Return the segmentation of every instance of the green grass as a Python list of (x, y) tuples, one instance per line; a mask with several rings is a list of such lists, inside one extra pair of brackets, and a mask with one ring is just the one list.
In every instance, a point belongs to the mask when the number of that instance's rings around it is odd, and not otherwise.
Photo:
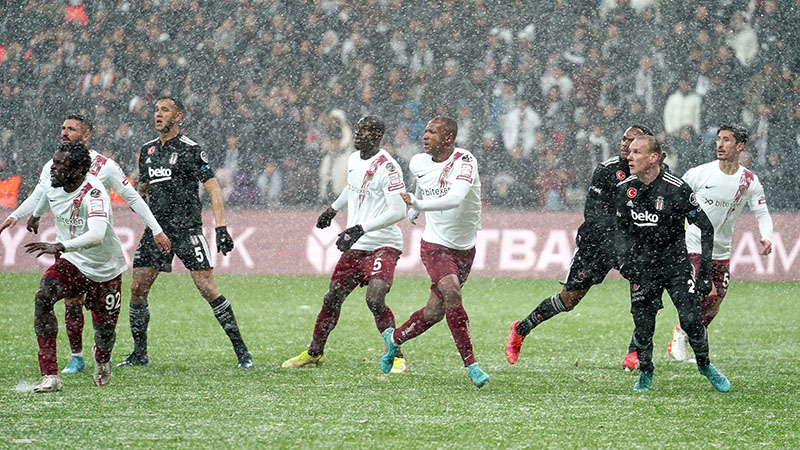
[[(306, 348), (328, 279), (321, 277), (218, 276), (219, 287), (231, 301), (258, 368), (250, 371), (234, 370), (236, 360), (228, 340), (186, 275), (162, 275), (151, 292), (150, 367), (117, 369), (108, 388), (96, 388), (91, 381), (92, 362), (83, 374), (63, 377), (64, 391), (53, 394), (32, 394), (29, 389), (39, 380), (32, 320), (34, 292), (40, 275), (1, 273), (4, 298), (0, 305), (0, 447), (128, 447), (135, 448), (194, 447), (477, 448), (569, 448), (800, 447), (800, 309), (797, 305), (800, 287), (797, 283), (733, 283), (722, 310), (709, 331), (712, 359), (734, 385), (730, 394), (717, 393), (692, 365), (668, 361), (664, 355), (677, 314), (667, 298), (656, 329), (656, 372), (651, 393), (633, 393), (635, 375), (619, 370), (632, 329), (625, 283), (613, 280), (595, 288), (575, 311), (560, 316), (537, 328), (524, 344), (520, 361), (511, 367), (501, 352), (510, 322), (523, 317), (543, 298), (561, 289), (555, 280), (471, 279), (464, 289), (476, 356), (493, 379), (479, 391), (469, 381), (444, 321), (403, 347), (411, 372), (383, 376), (378, 365), (382, 342), (364, 302), (364, 290), (356, 290), (346, 302), (340, 320), (326, 347), (327, 363), (320, 368), (280, 369), (280, 363)], [(425, 303), (428, 283), (424, 278), (399, 277), (387, 298), (400, 324)], [(125, 277), (126, 292), (113, 359), (120, 361), (132, 348), (127, 316), (127, 288), (131, 280)], [(58, 303), (60, 368), (68, 361), (68, 348), (63, 327), (63, 303)], [(93, 338), (88, 314), (83, 348), (88, 352)]]

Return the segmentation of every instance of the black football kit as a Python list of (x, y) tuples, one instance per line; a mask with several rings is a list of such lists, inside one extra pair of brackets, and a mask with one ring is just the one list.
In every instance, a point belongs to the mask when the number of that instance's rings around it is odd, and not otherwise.
[[(652, 354), (656, 314), (663, 306), (661, 300), (662, 293), (666, 289), (677, 309), (681, 327), (687, 334), (699, 366), (708, 366), (708, 342), (705, 328), (700, 319), (700, 295), (707, 295), (710, 283), (714, 227), (700, 207), (690, 187), (682, 179), (662, 170), (650, 184), (644, 184), (635, 174), (617, 184), (615, 191), (615, 200), (618, 231), (615, 242), (620, 272), (630, 281), (631, 309), (635, 326), (633, 343), (638, 354), (641, 371), (649, 372), (653, 371)], [(695, 278), (688, 256), (685, 240), (685, 220), (701, 229), (702, 260), (699, 272)]]

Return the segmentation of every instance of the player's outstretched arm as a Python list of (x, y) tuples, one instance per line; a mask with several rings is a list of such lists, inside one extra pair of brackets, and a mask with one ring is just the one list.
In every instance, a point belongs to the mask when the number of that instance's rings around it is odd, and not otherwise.
[(466, 197), (471, 187), (469, 183), (458, 182), (453, 184), (449, 191), (443, 197), (432, 199), (417, 199), (411, 196), (412, 202), (412, 207), (420, 211), (439, 211), (453, 209), (459, 206)]
[(211, 178), (202, 183), (211, 200), (212, 209), (215, 219), (216, 244), (218, 251), (225, 255), (233, 250), (234, 243), (227, 229), (224, 203), (224, 199), (221, 188), (216, 178)]
[(120, 195), (134, 212), (141, 217), (153, 234), (156, 245), (161, 251), (166, 253), (170, 251), (171, 245), (168, 237), (163, 233), (163, 229), (157, 221), (149, 207), (142, 197), (133, 186), (129, 183), (121, 169), (117, 164), (109, 160), (107, 165), (114, 164), (106, 169), (111, 172), (107, 178), (110, 187)]

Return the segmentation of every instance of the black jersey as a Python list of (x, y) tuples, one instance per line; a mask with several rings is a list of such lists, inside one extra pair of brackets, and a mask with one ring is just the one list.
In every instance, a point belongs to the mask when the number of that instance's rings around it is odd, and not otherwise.
[(699, 208), (698, 201), (690, 187), (683, 180), (668, 172), (662, 170), (652, 183), (645, 185), (635, 174), (617, 184), (614, 197), (619, 231), (617, 238), (617, 253), (620, 264), (629, 264), (645, 271), (651, 270), (662, 271), (668, 268), (688, 264), (688, 255), (685, 240), (685, 231), (684, 220), (699, 227), (702, 232), (703, 261), (708, 259), (706, 268), (710, 269), (710, 261), (713, 244), (713, 227), (703, 210)]
[(140, 181), (149, 184), (149, 206), (155, 217), (166, 231), (177, 232), (195, 229), (202, 226), (201, 212), (202, 208), (199, 197), (199, 188), (198, 183), (202, 183), (214, 177), (214, 172), (208, 162), (208, 157), (199, 145), (184, 135), (179, 134), (162, 145), (159, 139), (152, 140), (143, 145), (140, 150), (139, 165)]
[(598, 165), (593, 172), (591, 183), (589, 187), (584, 209), (584, 223), (579, 231), (583, 239), (591, 239), (597, 241), (603, 241), (613, 246), (613, 237), (611, 233), (616, 229), (616, 211), (614, 197), (616, 185), (629, 177), (628, 161), (618, 156), (609, 159)]

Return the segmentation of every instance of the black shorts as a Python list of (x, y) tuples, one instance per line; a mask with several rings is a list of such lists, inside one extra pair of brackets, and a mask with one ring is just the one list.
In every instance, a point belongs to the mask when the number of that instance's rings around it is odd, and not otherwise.
[(576, 291), (586, 289), (603, 281), (610, 270), (616, 267), (616, 258), (613, 239), (612, 235), (594, 235), (579, 233), (576, 242), (576, 249), (570, 264), (570, 268), (567, 277), (563, 283), (567, 291)]
[(688, 260), (679, 260), (668, 264), (654, 264), (655, 271), (643, 273), (639, 283), (630, 282), (630, 288), (632, 308), (632, 312), (636, 309), (647, 309), (654, 314), (663, 307), (662, 295), (666, 289), (673, 303), (680, 312), (700, 306), (700, 298), (696, 291), (692, 267)]
[(204, 270), (213, 268), (211, 261), (211, 253), (207, 242), (200, 228), (167, 234), (171, 242), (172, 248), (168, 254), (164, 254), (157, 248), (151, 230), (147, 227), (140, 241), (133, 260), (133, 267), (150, 267), (162, 272), (171, 272), (173, 256), (177, 255), (189, 271)]

